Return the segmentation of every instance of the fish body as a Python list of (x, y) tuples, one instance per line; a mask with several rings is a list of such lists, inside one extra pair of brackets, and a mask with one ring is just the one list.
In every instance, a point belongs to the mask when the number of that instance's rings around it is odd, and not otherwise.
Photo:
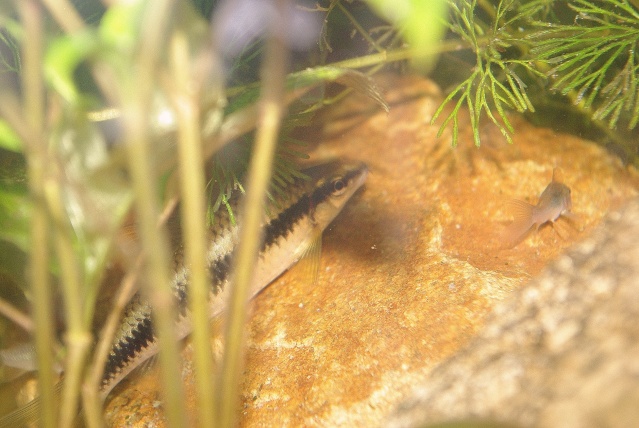
[[(338, 163), (327, 163), (303, 171), (311, 180), (298, 178), (286, 188), (285, 194), (276, 195), (265, 216), (262, 227), (263, 239), (251, 287), (250, 298), (255, 295), (300, 259), (321, 233), (341, 210), (345, 204), (366, 179), (367, 169), (365, 165), (344, 166)], [(157, 343), (151, 322), (152, 309), (149, 303), (138, 293), (127, 306), (119, 331), (116, 335), (107, 363), (102, 382), (101, 393), (104, 399), (116, 384), (138, 366), (158, 352)], [(233, 253), (238, 243), (240, 224), (233, 223), (226, 210), (218, 210), (213, 222), (207, 257), (211, 284), (209, 299), (210, 316), (214, 317), (224, 311), (229, 297), (229, 284)], [(178, 264), (173, 281), (173, 288), (180, 315), (176, 327), (179, 338), (185, 337), (192, 331), (186, 296), (189, 272), (186, 266)], [(232, 208), (237, 209), (238, 199), (231, 201)]]
[[(35, 346), (33, 342), (27, 342), (16, 345), (10, 348), (0, 349), (0, 383), (8, 382), (20, 376), (26, 372), (37, 370), (37, 362), (35, 350)], [(53, 368), (54, 372), (60, 374), (63, 370), (61, 365), (56, 361)]]
[[(251, 298), (299, 260), (321, 237), (322, 232), (342, 209), (351, 196), (364, 184), (368, 171), (364, 164), (348, 165), (332, 162), (312, 167), (302, 171), (308, 178), (296, 178), (283, 191), (274, 195), (262, 223), (262, 241), (250, 294)], [(125, 309), (122, 321), (116, 334), (108, 357), (99, 393), (104, 401), (112, 389), (133, 370), (158, 353), (159, 349), (151, 320), (153, 309), (144, 296), (138, 293), (134, 296)], [(240, 224), (233, 221), (227, 210), (219, 209), (211, 223), (207, 260), (211, 287), (209, 294), (209, 312), (211, 319), (225, 310), (230, 292), (229, 285), (234, 251), (238, 244)], [(191, 319), (187, 303), (187, 290), (190, 270), (183, 263), (182, 247), (178, 247), (175, 256), (176, 264), (172, 284), (179, 315), (176, 325), (177, 336), (182, 339), (192, 331)], [(18, 426), (11, 415), (0, 419), (0, 427)], [(240, 201), (238, 196), (230, 201), (231, 208), (237, 212)], [(36, 410), (29, 410), (29, 420)]]
[(572, 209), (571, 192), (570, 188), (566, 185), (556, 180), (554, 169), (551, 183), (542, 192), (536, 205), (533, 205), (523, 201), (518, 200), (514, 200), (509, 204), (513, 207), (514, 222), (506, 229), (505, 239), (508, 245), (512, 247), (519, 243), (523, 239), (533, 226), (538, 230), (540, 226), (548, 222), (554, 223), (560, 216), (569, 214)]

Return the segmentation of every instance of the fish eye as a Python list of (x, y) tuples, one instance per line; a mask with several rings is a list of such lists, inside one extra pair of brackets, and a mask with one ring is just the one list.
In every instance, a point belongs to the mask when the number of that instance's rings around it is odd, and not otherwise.
[(344, 193), (346, 189), (346, 184), (342, 178), (336, 178), (338, 179), (333, 180), (332, 185), (333, 190), (332, 193), (334, 196), (338, 196)]

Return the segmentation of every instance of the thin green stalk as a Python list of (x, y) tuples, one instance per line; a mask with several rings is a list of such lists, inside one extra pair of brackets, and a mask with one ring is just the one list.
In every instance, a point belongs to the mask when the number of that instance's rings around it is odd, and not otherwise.
[(43, 197), (38, 189), (44, 181), (44, 167), (45, 163), (37, 154), (31, 154), (28, 163), (29, 168), (28, 175), (31, 189), (31, 193), (35, 200), (31, 226), (30, 277), (33, 295), (33, 318), (35, 325), (35, 344), (37, 357), (39, 393), (42, 404), (40, 418), (41, 426), (47, 428), (56, 427), (56, 419), (57, 413), (54, 392), (54, 359), (52, 353), (54, 346), (53, 316), (51, 284), (48, 270), (49, 262), (48, 233), (50, 229), (50, 224)]
[(180, 360), (174, 327), (176, 315), (170, 284), (169, 266), (171, 266), (168, 250), (168, 240), (164, 229), (157, 230), (155, 224), (159, 214), (159, 204), (156, 185), (157, 176), (152, 164), (152, 153), (145, 128), (146, 107), (139, 101), (130, 106), (125, 115), (128, 123), (129, 165), (135, 196), (135, 203), (142, 246), (148, 255), (144, 285), (146, 293), (154, 310), (154, 325), (160, 346), (159, 357), (163, 388), (166, 404), (166, 414), (170, 426), (177, 427), (187, 426), (184, 416), (183, 389), (179, 374)]
[[(608, 126), (601, 120), (593, 118), (594, 112), (592, 108), (585, 105), (585, 103), (580, 97), (576, 90), (571, 90), (563, 95), (571, 101), (571, 105), (582, 114), (589, 118), (594, 126), (601, 132), (607, 136), (614, 143), (616, 148), (621, 148), (636, 167), (639, 162), (633, 152), (628, 148), (628, 144), (620, 134), (616, 132)], [(550, 71), (550, 67), (546, 63), (539, 61), (535, 62), (536, 67), (539, 71), (547, 73)]]
[(154, 310), (154, 326), (160, 347), (159, 358), (165, 402), (165, 409), (168, 425), (174, 427), (182, 427), (186, 426), (183, 388), (180, 375), (180, 362), (175, 330), (176, 313), (170, 279), (168, 241), (164, 228), (157, 229), (156, 223), (160, 214), (160, 204), (157, 187), (158, 173), (154, 165), (154, 156), (147, 131), (151, 96), (156, 79), (159, 56), (162, 51), (172, 8), (173, 0), (160, 0), (148, 2), (141, 27), (142, 31), (136, 72), (128, 87), (123, 88), (126, 92), (121, 95), (127, 99), (123, 110), (127, 131), (129, 155), (128, 159), (135, 195), (135, 201), (142, 247), (148, 256), (144, 286), (150, 302)]
[[(25, 108), (13, 91), (4, 87), (0, 86), (1, 95), (0, 98), (0, 114), (16, 133), (25, 146), (24, 150), (27, 158), (30, 153), (39, 151), (40, 138), (35, 132), (39, 130), (33, 128), (28, 122), (27, 116), (25, 116)], [(23, 71), (23, 78), (26, 76)]]
[[(353, 69), (388, 63), (412, 59), (416, 56), (414, 50), (410, 48), (401, 48), (349, 59), (337, 62), (327, 65), (328, 66), (339, 68), (351, 68)], [(425, 55), (440, 54), (446, 52), (458, 51), (469, 48), (468, 44), (462, 41), (452, 39), (443, 41), (433, 46), (431, 51), (419, 53)]]
[(4, 299), (0, 297), (0, 313), (8, 319), (26, 331), (32, 333), (34, 329), (34, 322), (29, 316), (22, 312), (10, 303)]
[[(254, 267), (261, 239), (259, 230), (264, 210), (265, 197), (272, 171), (272, 167), (281, 121), (284, 111), (284, 85), (288, 60), (287, 50), (282, 39), (278, 35), (284, 25), (277, 18), (270, 22), (270, 32), (266, 46), (262, 71), (262, 94), (260, 118), (256, 136), (255, 146), (248, 174), (248, 181), (246, 197), (241, 211), (242, 225), (236, 262), (234, 269), (228, 316), (225, 333), (225, 345), (221, 378), (221, 387), (222, 391), (219, 426), (226, 427), (237, 426), (238, 420), (239, 386), (243, 363), (244, 330), (247, 317), (247, 305), (250, 283), (253, 277)], [(278, 10), (273, 16), (283, 16), (289, 5), (289, 0), (280, 0), (275, 3)]]
[(176, 92), (174, 101), (178, 122), (178, 156), (182, 201), (181, 219), (184, 232), (186, 262), (189, 269), (189, 302), (193, 326), (191, 337), (194, 351), (194, 362), (196, 378), (198, 425), (202, 427), (213, 427), (215, 419), (214, 414), (214, 380), (212, 376), (212, 354), (210, 345), (209, 306), (209, 280), (206, 260), (208, 231), (206, 230), (205, 189), (204, 166), (200, 133), (199, 111), (196, 94), (192, 87), (190, 76), (189, 46), (184, 33), (176, 33), (173, 38), (171, 47), (174, 79)]
[(93, 357), (92, 367), (83, 385), (83, 406), (88, 428), (99, 428), (103, 427), (102, 413), (102, 403), (98, 393), (103, 375), (105, 366), (111, 347), (114, 336), (121, 321), (122, 312), (135, 293), (138, 279), (142, 266), (143, 256), (138, 256), (133, 268), (123, 279), (117, 293), (107, 319), (99, 335), (100, 339)]
[(42, 0), (42, 2), (53, 16), (58, 24), (68, 33), (76, 32), (83, 29), (85, 26), (84, 22), (73, 5), (67, 0)]
[(34, 203), (31, 225), (30, 265), (29, 272), (33, 295), (33, 317), (35, 324), (35, 345), (37, 354), (39, 387), (42, 403), (40, 419), (42, 428), (54, 428), (56, 423), (56, 411), (54, 391), (53, 354), (54, 342), (52, 298), (49, 270), (49, 251), (48, 240), (50, 225), (42, 191), (46, 175), (46, 144), (43, 137), (44, 117), (44, 90), (41, 72), (43, 45), (42, 41), (43, 31), (42, 12), (39, 5), (33, 0), (18, 1), (19, 10), (25, 31), (29, 36), (24, 38), (22, 44), (24, 115), (29, 135), (27, 146), (28, 176), (30, 190)]
[[(258, 119), (258, 107), (253, 105), (232, 113), (225, 117), (218, 134), (204, 139), (204, 158), (208, 158), (221, 149), (224, 145), (253, 130)], [(409, 48), (401, 48), (337, 62), (327, 65), (327, 67), (356, 69), (373, 66), (380, 67), (386, 63), (408, 60), (415, 57), (415, 51)], [(439, 45), (433, 47), (433, 51), (425, 54), (432, 54), (456, 51), (472, 48), (465, 41), (455, 40), (442, 41)], [(288, 105), (312, 89), (309, 85), (286, 92), (284, 105)], [(227, 96), (236, 95), (248, 89), (251, 85), (227, 89)]]
[(45, 196), (54, 221), (54, 241), (60, 266), (61, 280), (65, 310), (64, 310), (67, 326), (65, 341), (67, 346), (67, 360), (65, 366), (65, 377), (59, 423), (61, 427), (70, 427), (77, 413), (77, 405), (80, 385), (91, 340), (91, 335), (83, 321), (83, 308), (84, 304), (81, 283), (81, 275), (73, 244), (72, 231), (68, 223), (60, 186), (62, 180), (58, 177), (48, 178), (44, 186)]
[(479, 5), (488, 16), (493, 20), (495, 20), (497, 16), (497, 12), (494, 5), (488, 0), (478, 0), (477, 2)]
[(383, 52), (386, 50), (377, 44), (375, 40), (370, 36), (369, 32), (365, 30), (347, 9), (343, 5), (341, 1), (337, 1), (337, 6), (340, 10), (347, 18), (353, 26), (368, 43), (378, 52)]
[[(318, 103), (307, 110), (307, 112), (317, 110), (325, 106), (332, 105), (344, 99), (353, 92), (353, 89), (349, 87), (341, 91), (333, 97), (321, 99), (321, 103)], [(367, 70), (365, 74), (368, 76), (371, 76), (378, 72), (382, 68), (384, 67), (384, 64), (378, 64)]]

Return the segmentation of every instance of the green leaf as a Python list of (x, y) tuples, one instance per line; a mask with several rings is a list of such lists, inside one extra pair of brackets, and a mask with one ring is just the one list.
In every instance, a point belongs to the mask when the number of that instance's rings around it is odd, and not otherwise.
[(20, 153), (23, 151), (23, 145), (20, 139), (7, 122), (0, 118), (0, 147), (13, 152)]
[(20, 154), (0, 149), (0, 239), (7, 240), (23, 250), (28, 250), (31, 210), (31, 200), (28, 194), (26, 174), (26, 165), (24, 157)]
[(122, 160), (109, 151), (107, 143), (95, 124), (80, 120), (70, 114), (51, 136), (51, 147), (55, 152), (65, 172), (65, 180), (60, 183), (61, 198), (69, 225), (73, 230), (76, 252), (83, 263), (84, 282), (87, 287), (97, 287), (106, 262), (111, 243), (120, 224), (132, 201), (132, 193), (128, 181), (122, 174)]
[(0, 188), (0, 239), (7, 241), (12, 243), (25, 252), (29, 250), (29, 236), (31, 212), (32, 208), (30, 201), (26, 194), (15, 189), (10, 189)]
[(50, 85), (68, 102), (74, 105), (78, 104), (80, 96), (74, 77), (74, 72), (79, 64), (98, 49), (99, 43), (95, 33), (91, 29), (71, 35), (59, 37), (53, 40), (46, 52), (44, 64), (45, 75)]
[(99, 33), (102, 41), (109, 46), (123, 54), (129, 53), (136, 45), (139, 38), (139, 31), (142, 15), (144, 9), (145, 1), (141, 0), (133, 0), (131, 1), (121, 2), (110, 7), (103, 17), (100, 24)]
[(574, 103), (589, 111), (592, 119), (606, 121), (609, 128), (614, 128), (622, 114), (626, 114), (629, 128), (634, 128), (639, 120), (639, 100), (636, 94), (636, 72), (634, 64), (637, 60), (637, 51), (636, 47), (639, 42), (639, 14), (627, 1), (617, 0), (605, 0), (596, 3), (583, 0), (577, 0), (570, 3), (570, 7), (577, 14), (574, 22), (569, 25), (555, 24), (549, 26), (542, 23), (536, 25), (544, 29), (532, 33), (527, 37), (533, 40), (535, 46), (531, 51), (531, 55), (554, 66), (547, 74), (552, 80), (552, 87), (564, 95), (568, 95)]
[(418, 69), (423, 70), (430, 68), (434, 60), (433, 49), (442, 38), (445, 27), (444, 23), (447, 11), (447, 0), (367, 0), (370, 6), (382, 17), (390, 22), (400, 30), (406, 42), (410, 45), (414, 52), (413, 63)]

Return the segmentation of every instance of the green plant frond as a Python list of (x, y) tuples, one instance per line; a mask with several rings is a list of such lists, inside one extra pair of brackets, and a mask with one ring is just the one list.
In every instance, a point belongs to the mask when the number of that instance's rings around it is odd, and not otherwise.
[[(569, 6), (580, 14), (580, 18), (585, 19), (589, 19), (607, 23), (617, 21), (617, 23), (630, 23), (634, 20), (639, 19), (639, 14), (626, 0), (605, 0), (597, 2), (593, 2), (584, 0), (576, 0)], [(602, 7), (606, 5), (609, 7)]]
[[(462, 104), (466, 106), (470, 113), (474, 144), (480, 146), (480, 138), (478, 128), (483, 115), (497, 126), (508, 142), (513, 142), (510, 135), (513, 131), (506, 114), (507, 108), (518, 112), (535, 111), (526, 91), (527, 87), (521, 74), (543, 78), (543, 74), (536, 70), (531, 61), (517, 58), (510, 58), (509, 49), (527, 49), (529, 43), (521, 36), (511, 34), (510, 27), (525, 17), (516, 9), (518, 2), (511, 0), (499, 2), (495, 9), (485, 4), (486, 11), (492, 18), (492, 22), (484, 23), (476, 15), (477, 1), (465, 2), (450, 2), (449, 7), (452, 13), (450, 29), (466, 42), (476, 55), (476, 63), (472, 73), (451, 91), (433, 117), (431, 124), (440, 116), (444, 106), (451, 102), (455, 96), (459, 98), (453, 109), (441, 124), (439, 135), (446, 126), (453, 126), (453, 147), (457, 144), (458, 131), (456, 128), (458, 121), (454, 119), (458, 114)], [(493, 108), (497, 113), (500, 119), (492, 112)]]
[(581, 103), (585, 109), (594, 109), (591, 118), (605, 122), (613, 129), (624, 112), (629, 116), (628, 125), (632, 130), (639, 121), (639, 109), (636, 93), (636, 49), (639, 42), (639, 12), (625, 0), (606, 0), (599, 2), (580, 0), (570, 3), (569, 7), (576, 13), (575, 23), (568, 25), (538, 23), (543, 29), (529, 36), (536, 43), (531, 52), (536, 58), (555, 66), (547, 72), (552, 80), (552, 88), (565, 95), (572, 94), (573, 103)]
[(530, 0), (526, 1), (519, 1), (518, 10), (521, 16), (528, 17), (531, 19), (535, 19), (546, 22), (557, 22), (559, 19), (555, 12), (556, 0)]
[[(271, 204), (276, 204), (276, 199), (271, 196), (275, 194), (284, 194), (287, 187), (291, 182), (292, 184), (296, 178), (308, 178), (299, 170), (298, 160), (308, 158), (307, 154), (298, 149), (306, 145), (301, 141), (285, 137), (280, 140), (273, 164), (273, 173), (271, 183), (267, 195)], [(267, 204), (267, 210), (269, 209)]]
[(516, 9), (518, 0), (503, 0), (498, 3), (496, 14), (497, 19), (493, 20), (493, 32), (496, 34), (510, 26), (511, 26), (521, 19), (521, 12)]
[(473, 15), (474, 3), (472, 7), (466, 2), (462, 2), (461, 8), (456, 2), (449, 2), (449, 7), (452, 14), (452, 21), (449, 25), (450, 30), (458, 35), (469, 44), (474, 47), (477, 53), (476, 27), (472, 22), (473, 20)]
[[(284, 155), (289, 156), (289, 158), (298, 159), (308, 159), (310, 157), (306, 151), (308, 144), (305, 142), (287, 135), (286, 140), (286, 144), (281, 145), (280, 151), (284, 157)], [(295, 175), (293, 176), (301, 177), (303, 174), (295, 170), (291, 171), (291, 172)]]
[[(211, 226), (216, 211), (223, 206), (228, 210), (231, 221), (235, 221), (236, 214), (232, 210), (230, 201), (237, 192), (244, 193), (243, 180), (248, 167), (251, 150), (251, 145), (248, 138), (222, 148), (214, 157), (211, 162), (210, 174), (211, 178), (207, 184), (208, 203), (207, 207), (207, 220)], [(271, 182), (267, 196), (270, 203), (275, 203), (276, 199), (272, 196), (284, 194), (288, 185), (298, 178), (308, 178), (299, 169), (298, 160), (308, 159), (308, 155), (305, 151), (306, 143), (286, 136), (281, 138), (278, 144), (273, 165), (273, 170)]]
[(634, 56), (630, 55), (626, 64), (617, 76), (601, 90), (601, 94), (605, 97), (602, 103), (593, 114), (593, 117), (598, 120), (603, 120), (609, 116), (608, 124), (611, 129), (615, 127), (619, 118), (623, 111), (633, 111), (634, 121), (630, 121), (629, 128), (634, 127), (639, 119), (639, 114), (635, 113), (639, 107), (639, 103), (637, 103), (637, 75), (639, 68), (634, 62)]
[(248, 166), (248, 159), (249, 155), (247, 142), (242, 141), (233, 145), (229, 145), (220, 150), (212, 159), (212, 165), (210, 169), (210, 179), (206, 186), (208, 198), (207, 209), (207, 222), (212, 225), (214, 215), (223, 204), (228, 211), (232, 221), (235, 221), (234, 213), (231, 208), (229, 202), (231, 198), (236, 191), (244, 192), (241, 182), (244, 174)]

